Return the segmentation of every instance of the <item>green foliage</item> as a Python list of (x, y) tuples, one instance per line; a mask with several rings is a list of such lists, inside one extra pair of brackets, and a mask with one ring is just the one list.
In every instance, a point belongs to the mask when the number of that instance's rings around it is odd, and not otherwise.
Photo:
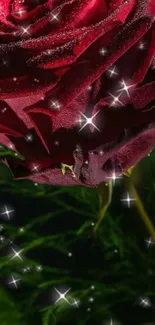
[[(98, 228), (95, 237), (92, 230), (98, 219), (100, 206), (100, 200), (96, 189), (77, 187), (61, 187), (35, 184), (29, 181), (14, 181), (8, 167), (0, 164), (0, 175), (1, 197), (7, 194), (18, 201), (24, 199), (30, 207), (28, 216), (23, 213), (24, 221), (24, 233), (20, 232), (16, 222), (4, 222), (6, 241), (1, 245), (2, 253), (0, 264), (0, 271), (2, 282), (0, 289), (0, 325), (58, 325), (69, 324), (80, 325), (103, 324), (106, 319), (116, 319), (125, 325), (133, 324), (132, 319), (128, 322), (131, 315), (123, 313), (123, 308), (128, 304), (130, 312), (140, 296), (149, 296), (154, 302), (155, 298), (154, 272), (155, 268), (154, 247), (146, 248), (145, 241), (148, 236), (135, 208), (129, 209), (122, 207), (119, 200), (121, 195), (126, 189), (124, 181), (120, 181), (120, 184), (113, 188), (113, 199), (109, 207), (109, 196), (102, 196), (106, 206), (104, 218)], [(155, 150), (150, 156), (146, 158), (133, 169), (131, 178), (138, 190), (144, 206), (155, 225), (154, 215), (155, 175)], [(80, 300), (81, 304), (79, 308), (69, 306), (64, 300), (55, 305), (51, 298), (54, 287), (65, 286), (72, 288), (66, 298)], [(8, 249), (8, 240), (19, 243), (23, 251), (23, 260), (10, 260), (7, 253)], [(21, 279), (19, 290), (10, 290), (7, 280), (12, 274)], [(45, 213), (40, 212), (36, 202), (41, 202), (45, 209)], [(37, 255), (42, 250), (44, 257), (49, 254), (48, 258), (42, 263), (42, 258)], [(22, 271), (25, 266), (30, 266), (32, 271), (23, 273)], [(137, 314), (136, 325), (140, 325), (144, 323)], [(31, 207), (33, 203), (37, 212), (34, 217)], [(36, 268), (41, 263), (43, 270), (37, 273)], [(95, 301), (91, 304), (88, 300), (92, 295)], [(68, 257), (69, 251), (73, 253), (72, 258)], [(133, 311), (133, 320), (135, 317), (135, 311)], [(91, 312), (86, 311), (91, 307)]]
[(12, 298), (4, 288), (0, 287), (0, 324), (3, 325), (10, 324), (10, 320), (12, 325), (21, 325), (22, 321), (22, 315), (20, 311), (20, 307), (19, 309), (18, 306), (13, 300), (13, 296)]
[(0, 157), (1, 159), (10, 156), (8, 157), (12, 157), (24, 160), (24, 157), (21, 155), (17, 153), (10, 149), (9, 149), (6, 147), (2, 145), (0, 145)]

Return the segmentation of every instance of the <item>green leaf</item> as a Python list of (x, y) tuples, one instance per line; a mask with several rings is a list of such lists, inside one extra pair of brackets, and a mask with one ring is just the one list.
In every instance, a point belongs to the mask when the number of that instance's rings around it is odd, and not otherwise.
[(4, 288), (0, 287), (0, 324), (3, 325), (9, 325), (11, 321), (11, 325), (22, 325), (22, 317), (18, 307), (18, 305), (16, 305), (11, 297), (12, 296), (9, 296), (7, 292)]
[(13, 156), (11, 157), (17, 158), (23, 160), (25, 159), (23, 156), (18, 153), (17, 153), (10, 149), (0, 144), (0, 158), (4, 158), (8, 156)]
[(0, 180), (4, 180), (3, 179), (6, 181), (9, 181), (13, 179), (11, 171), (6, 165), (1, 162), (0, 163)]

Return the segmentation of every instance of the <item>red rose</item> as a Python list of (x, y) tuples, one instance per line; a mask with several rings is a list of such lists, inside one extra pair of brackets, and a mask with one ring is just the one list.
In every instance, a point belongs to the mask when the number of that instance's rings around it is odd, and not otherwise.
[(149, 0), (24, 0), (1, 0), (0, 21), (0, 100), (0, 142), (7, 146), (11, 147), (24, 156), (25, 160), (4, 157), (3, 162), (10, 166), (15, 178), (28, 178), (36, 182), (66, 185), (83, 185), (93, 187), (110, 177), (113, 172), (120, 174), (144, 157), (155, 146), (155, 25), (155, 0)]

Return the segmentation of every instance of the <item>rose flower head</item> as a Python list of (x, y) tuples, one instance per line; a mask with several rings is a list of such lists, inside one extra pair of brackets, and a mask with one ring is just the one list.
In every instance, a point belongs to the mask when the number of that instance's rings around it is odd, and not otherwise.
[(155, 145), (155, 0), (0, 0), (0, 7), (0, 143), (10, 148), (24, 157), (23, 161), (17, 157), (2, 157), (2, 161), (10, 168), (15, 179), (29, 179), (35, 182), (59, 185), (79, 185), (93, 187), (108, 179), (113, 173), (119, 175), (138, 162), (152, 150)]

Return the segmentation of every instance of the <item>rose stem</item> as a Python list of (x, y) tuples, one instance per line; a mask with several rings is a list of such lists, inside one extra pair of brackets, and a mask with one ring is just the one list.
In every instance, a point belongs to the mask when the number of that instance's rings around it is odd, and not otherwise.
[(138, 211), (139, 211), (141, 218), (143, 221), (150, 235), (154, 242), (155, 240), (155, 230), (153, 225), (150, 219), (145, 210), (138, 194), (134, 186), (129, 179), (128, 179), (127, 183), (130, 191), (131, 191), (136, 200), (135, 203), (136, 201), (136, 206)]
[(98, 220), (94, 228), (94, 232), (95, 234), (97, 230), (104, 217), (108, 207), (109, 207), (110, 204), (112, 199), (112, 181), (110, 181), (107, 183), (103, 182), (99, 184), (97, 188), (99, 193), (99, 196), (100, 206)]

